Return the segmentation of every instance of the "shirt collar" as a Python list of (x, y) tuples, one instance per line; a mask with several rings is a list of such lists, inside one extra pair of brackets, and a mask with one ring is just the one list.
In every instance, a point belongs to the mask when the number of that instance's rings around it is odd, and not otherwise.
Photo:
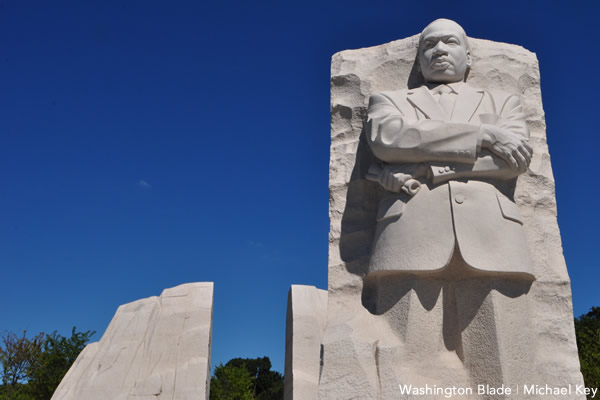
[(431, 82), (427, 82), (426, 85), (429, 89), (431, 91), (435, 93), (437, 92), (436, 89), (437, 88), (441, 85), (445, 85), (451, 88), (452, 90), (455, 94), (459, 94), (462, 87), (463, 87), (464, 83), (463, 81), (458, 81), (460, 82), (456, 82), (443, 84)]

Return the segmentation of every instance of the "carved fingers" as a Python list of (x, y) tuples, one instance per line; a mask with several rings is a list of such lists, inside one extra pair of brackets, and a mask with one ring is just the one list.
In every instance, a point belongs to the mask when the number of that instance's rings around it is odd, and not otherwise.
[(385, 169), (380, 179), (380, 184), (387, 190), (395, 193), (399, 193), (404, 185), (404, 183), (410, 179), (412, 179), (411, 175), (399, 172), (393, 173), (390, 171)]
[(527, 139), (520, 135), (496, 126), (483, 124), (482, 127), (482, 147), (485, 147), (507, 162), (509, 166), (520, 173), (525, 172), (531, 161), (533, 150), (527, 141)]
[(383, 168), (375, 164), (370, 167), (367, 175), (367, 179), (377, 182), (385, 189), (391, 192), (398, 193), (402, 191), (412, 196), (417, 193), (420, 188), (420, 182), (415, 179), (425, 174), (425, 166), (412, 164), (408, 165), (384, 165)]

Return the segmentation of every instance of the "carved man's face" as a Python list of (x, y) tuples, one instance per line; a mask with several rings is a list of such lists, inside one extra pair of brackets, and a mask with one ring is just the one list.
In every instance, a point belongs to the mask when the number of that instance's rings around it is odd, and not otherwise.
[(445, 83), (449, 83), (461, 81), (465, 78), (466, 71), (471, 66), (471, 58), (466, 36), (460, 26), (453, 21), (441, 19), (433, 22), (425, 28), (421, 35), (418, 52), (420, 69), (424, 77), (427, 82)]

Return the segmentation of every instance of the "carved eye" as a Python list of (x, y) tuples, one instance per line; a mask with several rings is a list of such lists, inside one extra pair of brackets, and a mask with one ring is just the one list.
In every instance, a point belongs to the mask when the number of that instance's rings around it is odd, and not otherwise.
[(427, 40), (426, 42), (425, 40), (424, 47), (427, 49), (431, 48), (435, 46), (435, 42), (430, 40)]

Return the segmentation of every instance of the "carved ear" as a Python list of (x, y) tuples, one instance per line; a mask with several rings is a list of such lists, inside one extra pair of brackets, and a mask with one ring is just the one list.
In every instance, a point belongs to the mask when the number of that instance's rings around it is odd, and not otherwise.
[(466, 82), (471, 69), (472, 61), (470, 50), (467, 49), (466, 55), (467, 61), (467, 67), (465, 72), (464, 81)]

